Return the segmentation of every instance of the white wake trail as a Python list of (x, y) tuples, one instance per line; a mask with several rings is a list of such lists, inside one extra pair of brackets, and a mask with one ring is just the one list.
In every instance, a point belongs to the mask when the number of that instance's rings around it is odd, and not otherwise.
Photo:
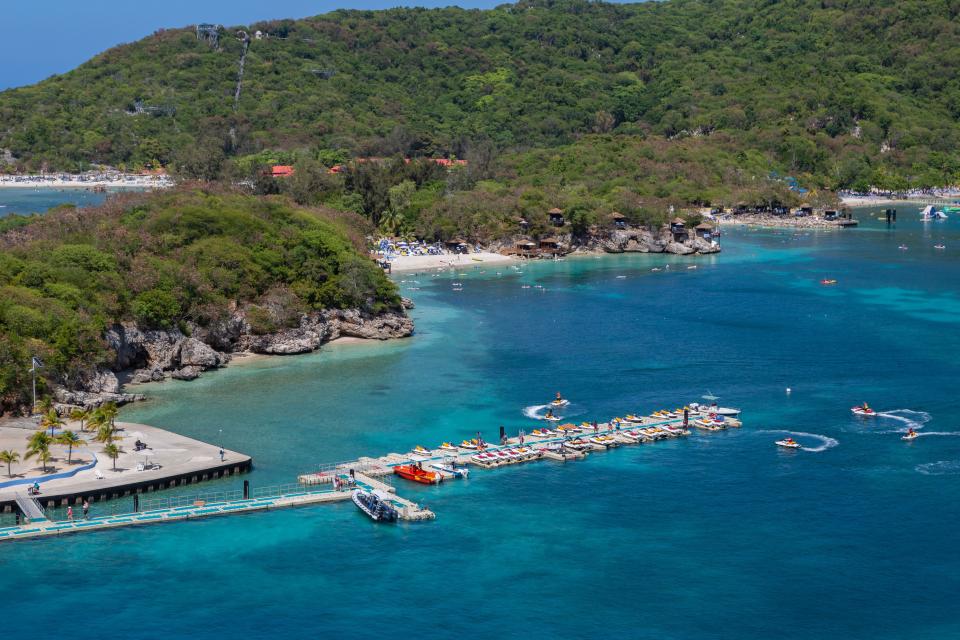
[(815, 447), (807, 447), (801, 446), (801, 450), (809, 452), (821, 452), (839, 445), (839, 441), (828, 436), (806, 432), (801, 432), (786, 430), (760, 430), (755, 433), (785, 434), (797, 437), (803, 437), (815, 439), (820, 441), (822, 445)]

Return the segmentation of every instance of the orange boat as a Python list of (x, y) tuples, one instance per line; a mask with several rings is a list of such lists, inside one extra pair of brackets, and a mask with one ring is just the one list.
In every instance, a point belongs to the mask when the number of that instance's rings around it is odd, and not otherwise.
[(437, 472), (427, 471), (414, 465), (399, 465), (394, 468), (394, 473), (405, 479), (425, 484), (435, 484), (442, 481), (442, 475)]

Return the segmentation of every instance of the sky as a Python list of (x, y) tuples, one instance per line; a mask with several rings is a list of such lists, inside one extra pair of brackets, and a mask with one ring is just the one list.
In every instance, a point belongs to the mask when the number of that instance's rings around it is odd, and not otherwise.
[(172, 28), (207, 22), (229, 25), (242, 25), (265, 19), (296, 18), (316, 15), (340, 8), (363, 9), (382, 9), (406, 4), (429, 7), (456, 5), (469, 8), (488, 8), (502, 4), (507, 0), (418, 0), (405, 3), (401, 0), (286, 0), (276, 3), (263, 0), (48, 0), (44, 1), (0, 0), (0, 23), (3, 33), (0, 45), (0, 90), (35, 83), (52, 75), (69, 71), (98, 53), (116, 45), (141, 39), (159, 28)]

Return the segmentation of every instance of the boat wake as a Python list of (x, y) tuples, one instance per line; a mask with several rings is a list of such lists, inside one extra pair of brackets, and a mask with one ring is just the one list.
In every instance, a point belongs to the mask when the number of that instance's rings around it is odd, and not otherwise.
[(554, 408), (551, 404), (545, 404), (541, 405), (533, 405), (522, 408), (523, 414), (527, 417), (536, 420), (544, 420), (547, 409), (553, 409), (554, 415), (559, 418), (564, 419), (584, 413), (583, 409), (579, 408), (575, 404), (571, 404), (561, 407)]
[(960, 436), (960, 432), (917, 432), (918, 437), (933, 436)]
[(955, 475), (960, 474), (960, 460), (954, 460), (950, 461), (941, 461), (930, 463), (921, 464), (914, 468), (918, 472), (925, 475)]
[(902, 433), (906, 432), (911, 428), (917, 431), (923, 428), (933, 417), (928, 413), (923, 411), (917, 411), (906, 409), (897, 409), (888, 411), (878, 412), (876, 416), (901, 422), (905, 426), (901, 429), (892, 431), (882, 432), (880, 433)]
[(785, 434), (799, 438), (810, 438), (818, 440), (821, 444), (815, 447), (811, 447), (801, 446), (801, 450), (809, 452), (821, 452), (839, 445), (839, 441), (833, 438), (824, 435), (805, 432), (801, 432), (785, 430), (761, 430), (754, 433)]
[(924, 411), (918, 411), (906, 409), (897, 409), (888, 411), (878, 412), (878, 417), (882, 417), (900, 421), (904, 423), (909, 427), (916, 429), (922, 428), (928, 422), (932, 419), (931, 415)]
[(544, 405), (534, 405), (526, 407), (523, 410), (524, 415), (532, 419), (539, 420), (543, 420), (545, 412), (550, 406), (546, 404)]

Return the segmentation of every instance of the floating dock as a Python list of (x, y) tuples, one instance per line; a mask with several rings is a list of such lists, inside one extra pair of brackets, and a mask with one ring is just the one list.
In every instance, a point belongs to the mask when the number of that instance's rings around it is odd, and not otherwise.
[[(420, 464), (433, 462), (489, 468), (546, 459), (560, 461), (583, 459), (592, 451), (602, 451), (619, 446), (651, 443), (665, 439), (686, 437), (700, 416), (691, 415), (688, 422), (682, 417), (649, 416), (614, 420), (600, 424), (562, 425), (549, 433), (510, 438), (500, 445), (481, 444), (472, 448), (462, 446), (420, 450), (406, 454), (393, 453), (377, 458), (368, 457), (327, 466), (319, 471), (299, 476), (297, 488), (269, 496), (208, 501), (198, 500), (189, 504), (150, 509), (126, 514), (80, 520), (53, 522), (41, 517), (21, 526), (0, 528), (0, 541), (29, 539), (137, 525), (188, 520), (206, 517), (349, 500), (353, 486), (373, 492), (396, 507), (401, 520), (412, 521), (430, 520), (437, 517), (432, 511), (398, 495), (395, 488), (377, 478), (392, 477), (394, 467), (403, 464)], [(336, 484), (333, 479), (338, 479), (349, 488), (345, 490), (312, 487)], [(739, 428), (740, 421), (727, 419), (726, 425)], [(36, 516), (36, 510), (29, 503), (26, 507)], [(443, 472), (446, 480), (453, 475)]]

